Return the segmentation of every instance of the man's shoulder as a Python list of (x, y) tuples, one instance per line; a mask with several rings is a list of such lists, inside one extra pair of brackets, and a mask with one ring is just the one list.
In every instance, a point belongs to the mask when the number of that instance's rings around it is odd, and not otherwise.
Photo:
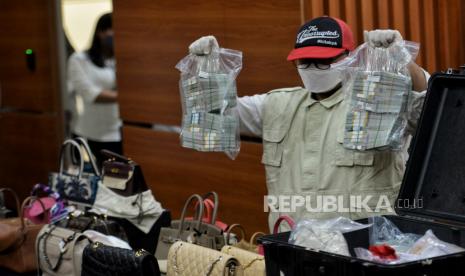
[(282, 88), (269, 91), (266, 95), (263, 106), (263, 116), (268, 118), (269, 117), (276, 117), (276, 114), (293, 114), (300, 104), (308, 95), (308, 91), (301, 87), (292, 87), (290, 88)]
[(277, 101), (283, 103), (289, 100), (294, 99), (301, 98), (306, 95), (308, 95), (308, 91), (304, 88), (300, 87), (291, 87), (289, 88), (283, 88), (272, 90), (266, 93), (265, 95), (265, 102), (275, 102)]

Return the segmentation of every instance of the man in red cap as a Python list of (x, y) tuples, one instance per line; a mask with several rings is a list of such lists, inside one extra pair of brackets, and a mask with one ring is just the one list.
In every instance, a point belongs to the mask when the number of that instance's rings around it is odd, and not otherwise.
[[(346, 107), (342, 90), (342, 74), (340, 69), (332, 68), (334, 64), (345, 58), (355, 47), (352, 31), (345, 22), (336, 18), (326, 16), (313, 19), (302, 26), (298, 32), (294, 48), (290, 53), (287, 59), (295, 64), (305, 88), (299, 87), (277, 89), (261, 95), (241, 97), (238, 102), (241, 132), (263, 138), (263, 151), (262, 162), (265, 166), (270, 210), (269, 222), (271, 228), (279, 215), (288, 215), (297, 220), (304, 218), (331, 218), (337, 216), (345, 216), (355, 219), (376, 215), (390, 213), (399, 190), (405, 168), (406, 151), (354, 151), (343, 147)], [(408, 66), (413, 85), (409, 104), (409, 129), (404, 140), (412, 133), (421, 110), (424, 93), (419, 93), (426, 89), (428, 73), (412, 62)], [(365, 33), (365, 42), (372, 47), (388, 47), (393, 43), (402, 39), (400, 32), (393, 30), (376, 30)], [(200, 55), (209, 54), (213, 45), (218, 45), (214, 36), (207, 36), (199, 39), (189, 46), (190, 53)], [(318, 209), (320, 195), (329, 200), (334, 197), (350, 211), (330, 210)], [(371, 212), (378, 206), (381, 195), (389, 200), (387, 208), (376, 208), (376, 214)], [(282, 197), (292, 198), (287, 202), (298, 206), (283, 205)], [(305, 197), (306, 201), (303, 207), (301, 200), (293, 200), (292, 196)], [(353, 202), (356, 195), (363, 201), (362, 205)], [(366, 206), (374, 208), (366, 210)]]

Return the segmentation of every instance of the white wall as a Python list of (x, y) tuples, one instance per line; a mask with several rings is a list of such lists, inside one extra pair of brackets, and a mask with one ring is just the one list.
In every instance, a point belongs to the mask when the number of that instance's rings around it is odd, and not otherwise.
[(100, 16), (105, 13), (112, 12), (112, 0), (62, 0), (62, 18), (64, 31), (71, 44), (76, 51), (82, 51), (88, 49), (90, 46), (93, 33), (95, 29), (95, 24)]

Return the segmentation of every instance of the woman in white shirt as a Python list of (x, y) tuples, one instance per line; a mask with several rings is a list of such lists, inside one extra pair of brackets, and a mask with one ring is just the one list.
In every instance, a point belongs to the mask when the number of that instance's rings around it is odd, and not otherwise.
[(81, 103), (76, 109), (75, 120), (72, 131), (74, 136), (80, 136), (86, 138), (92, 151), (96, 157), (100, 166), (104, 159), (100, 152), (101, 149), (107, 149), (122, 154), (121, 121), (119, 117), (119, 110), (117, 99), (114, 52), (113, 49), (113, 35), (111, 14), (109, 13), (101, 16), (97, 22), (91, 47), (87, 51), (75, 53), (70, 56), (68, 63), (68, 74), (69, 82), (76, 97), (76, 102)]

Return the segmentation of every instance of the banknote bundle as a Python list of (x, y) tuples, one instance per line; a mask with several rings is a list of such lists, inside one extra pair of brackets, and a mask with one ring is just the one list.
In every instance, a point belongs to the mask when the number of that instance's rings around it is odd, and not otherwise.
[(223, 108), (231, 108), (236, 106), (236, 86), (234, 80), (230, 80), (231, 76), (225, 74), (209, 73), (205, 73), (201, 76), (193, 76), (181, 82), (183, 92), (182, 95), (184, 98), (186, 113), (209, 112), (219, 111)]
[(237, 97), (236, 78), (242, 67), (242, 52), (221, 48), (214, 48), (210, 54), (199, 56), (190, 54), (181, 60), (176, 67), (182, 72), (179, 84), (183, 112), (181, 132), (181, 146), (204, 152), (225, 152), (232, 160), (236, 157), (240, 149), (239, 121), (236, 109), (237, 103)]
[(349, 97), (350, 103), (346, 118), (344, 142), (345, 146), (352, 149), (363, 150), (382, 148), (388, 147), (396, 148), (400, 147), (399, 134), (405, 126), (405, 116), (407, 109), (409, 91), (411, 90), (411, 81), (410, 77), (389, 72), (373, 71), (358, 71), (354, 75)]
[(225, 151), (237, 149), (236, 132), (238, 122), (236, 117), (231, 115), (223, 115), (208, 113), (192, 113), (184, 116), (184, 120), (185, 124), (183, 128), (182, 146), (195, 149), (199, 151)]

